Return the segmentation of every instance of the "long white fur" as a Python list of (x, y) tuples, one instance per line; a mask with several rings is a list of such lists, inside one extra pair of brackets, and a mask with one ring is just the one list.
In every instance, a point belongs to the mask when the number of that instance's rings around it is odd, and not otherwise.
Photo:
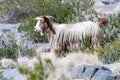
[[(51, 45), (51, 47), (53, 50), (57, 50), (59, 51), (63, 50), (64, 46), (66, 46), (68, 50), (80, 50), (80, 49), (82, 46), (84, 41), (87, 36), (89, 37), (93, 37), (91, 38), (94, 46), (95, 47), (99, 45), (100, 45), (101, 41), (100, 42), (101, 38), (101, 33), (100, 26), (96, 23), (98, 22), (85, 21), (87, 22), (81, 22), (73, 24), (62, 24), (52, 23), (52, 25), (56, 33), (57, 34), (52, 34), (52, 31), (51, 33), (47, 33), (49, 41)], [(40, 27), (40, 25), (36, 25), (35, 28), (37, 30), (41, 30)], [(39, 19), (41, 18), (39, 18), (38, 21), (40, 21)], [(99, 34), (99, 38), (98, 36)]]
[(35, 31), (39, 32), (39, 30), (42, 37), (43, 34), (41, 28), (39, 28), (40, 21), (37, 17), (36, 19), (38, 20), (35, 26)]

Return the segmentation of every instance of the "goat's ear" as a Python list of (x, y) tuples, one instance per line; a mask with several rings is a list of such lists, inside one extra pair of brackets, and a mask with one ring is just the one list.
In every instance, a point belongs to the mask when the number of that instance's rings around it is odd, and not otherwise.
[(50, 16), (44, 16), (44, 19), (47, 24), (49, 29), (50, 29), (50, 32), (51, 30), (53, 34), (57, 34), (56, 33), (53, 27), (51, 22), (53, 21), (52, 18), (54, 17)]

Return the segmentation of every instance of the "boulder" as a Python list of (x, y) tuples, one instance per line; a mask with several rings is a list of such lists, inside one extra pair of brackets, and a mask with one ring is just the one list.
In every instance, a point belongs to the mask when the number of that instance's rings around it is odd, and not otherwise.
[(95, 66), (83, 65), (81, 66), (77, 66), (73, 68), (71, 75), (71, 80), (79, 79), (88, 80), (116, 80), (116, 74), (112, 73), (107, 67), (99, 66)]

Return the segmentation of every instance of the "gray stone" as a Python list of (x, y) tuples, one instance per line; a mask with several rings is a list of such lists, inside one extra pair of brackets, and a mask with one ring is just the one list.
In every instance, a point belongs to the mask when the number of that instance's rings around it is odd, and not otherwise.
[(116, 75), (111, 73), (110, 71), (102, 70), (98, 70), (95, 74), (93, 78), (90, 80), (115, 80)]
[(108, 68), (100, 66), (96, 66), (82, 65), (83, 66), (78, 66), (73, 68), (71, 75), (71, 80), (78, 79), (91, 80), (115, 80), (116, 76), (116, 75), (111, 72)]
[(97, 67), (91, 66), (85, 66), (86, 69), (85, 70), (82, 76), (83, 76), (84, 79), (89, 80), (91, 79), (93, 75), (98, 69)]
[(10, 32), (12, 30), (8, 29), (3, 29), (2, 32)]
[(78, 66), (74, 68), (73, 67), (72, 74), (71, 75), (72, 79), (79, 78), (83, 78), (82, 75), (84, 71), (85, 67), (84, 65), (80, 66), (82, 67)]
[(0, 77), (0, 80), (9, 80), (9, 79), (2, 77)]

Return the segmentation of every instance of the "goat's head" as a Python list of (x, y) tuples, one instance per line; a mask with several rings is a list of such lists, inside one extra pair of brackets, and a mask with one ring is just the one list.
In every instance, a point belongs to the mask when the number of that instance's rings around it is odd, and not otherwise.
[(98, 23), (101, 27), (102, 23), (103, 25), (107, 25), (108, 21), (107, 17), (103, 16), (105, 17), (98, 18)]
[(35, 27), (35, 31), (40, 31), (45, 33), (49, 33), (51, 31), (54, 35), (55, 33), (55, 31), (54, 31), (51, 21), (52, 23), (52, 18), (54, 17), (51, 16), (39, 16), (41, 17), (36, 17), (35, 20), (37, 20), (37, 23)]

